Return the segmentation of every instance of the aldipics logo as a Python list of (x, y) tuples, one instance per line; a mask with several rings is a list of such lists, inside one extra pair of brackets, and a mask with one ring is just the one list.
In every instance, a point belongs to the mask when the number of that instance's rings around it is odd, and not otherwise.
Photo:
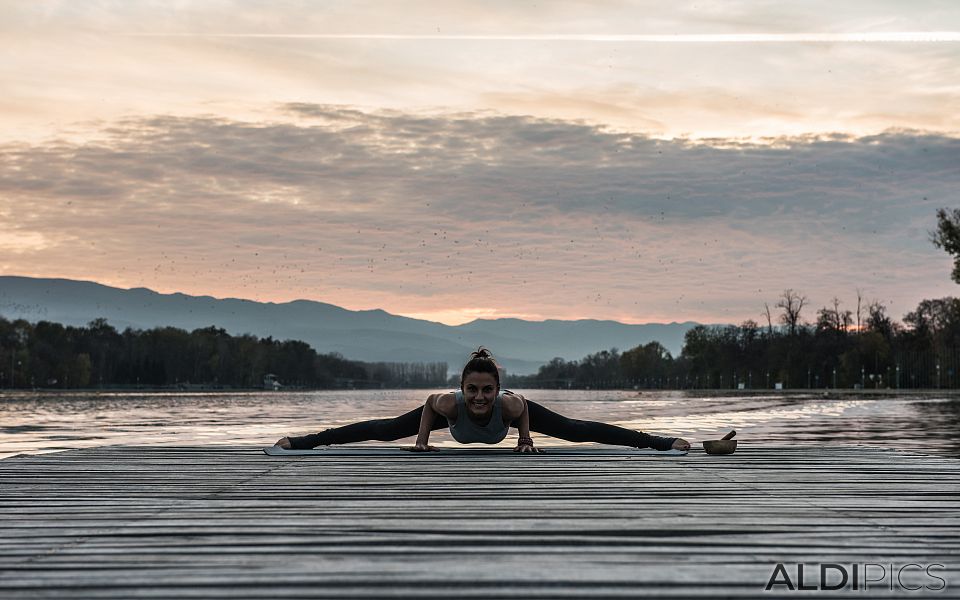
[(777, 562), (764, 589), (766, 591), (835, 591), (842, 590), (859, 591), (882, 590), (916, 592), (930, 591), (939, 592), (947, 588), (946, 579), (938, 574), (945, 570), (945, 565), (934, 563), (924, 565), (913, 563), (899, 565), (892, 563), (858, 563), (848, 564), (828, 563), (798, 564), (789, 566)]

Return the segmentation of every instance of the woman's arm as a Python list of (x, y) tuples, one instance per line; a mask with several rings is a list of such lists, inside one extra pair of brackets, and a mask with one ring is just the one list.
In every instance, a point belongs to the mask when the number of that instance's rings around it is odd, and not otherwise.
[(509, 422), (515, 422), (518, 430), (518, 445), (513, 451), (523, 453), (538, 453), (542, 451), (534, 446), (530, 433), (529, 416), (526, 400), (522, 395), (516, 394), (504, 395), (505, 418)]
[(415, 445), (412, 449), (414, 451), (435, 451), (436, 449), (428, 444), (430, 434), (432, 430), (433, 423), (437, 413), (434, 409), (434, 405), (437, 395), (432, 393), (428, 398), (424, 405), (421, 417), (417, 438)]
[(447, 418), (451, 422), (456, 419), (457, 413), (455, 402), (455, 395), (451, 393), (444, 394), (431, 394), (428, 398), (424, 405), (421, 417), (416, 444), (411, 450), (416, 451), (431, 451), (437, 449), (428, 445), (430, 434), (437, 415)]

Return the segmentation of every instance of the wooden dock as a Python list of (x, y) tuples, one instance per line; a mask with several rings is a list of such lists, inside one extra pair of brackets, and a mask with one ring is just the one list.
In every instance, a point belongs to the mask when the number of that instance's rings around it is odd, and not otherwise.
[[(109, 447), (0, 459), (0, 598), (459, 598), (547, 598), (722, 597), (745, 598), (960, 597), (960, 459), (858, 448), (752, 448), (747, 445), (731, 456), (709, 456), (697, 450), (682, 458), (623, 454), (519, 456), (482, 450), (454, 455), (397, 453), (268, 457), (257, 448)], [(790, 590), (783, 584), (764, 591), (779, 562), (795, 584), (819, 586), (819, 565), (834, 562), (850, 572), (854, 563), (877, 580), (880, 564), (896, 573), (864, 590)], [(931, 567), (941, 582), (909, 564)], [(797, 581), (797, 564), (806, 566), (805, 582)]]

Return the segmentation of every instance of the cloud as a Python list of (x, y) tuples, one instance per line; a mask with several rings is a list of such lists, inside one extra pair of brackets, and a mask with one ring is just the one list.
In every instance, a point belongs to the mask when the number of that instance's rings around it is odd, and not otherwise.
[[(0, 110), (10, 118), (0, 135), (4, 139), (40, 139), (80, 120), (112, 120), (123, 114), (216, 114), (239, 120), (258, 120), (263, 105), (272, 102), (311, 102), (395, 109), (409, 113), (427, 108), (524, 114), (567, 120), (581, 119), (665, 137), (794, 135), (838, 131), (862, 135), (894, 128), (915, 128), (949, 133), (960, 131), (960, 111), (956, 110), (957, 42), (929, 43), (792, 42), (750, 43), (659, 43), (628, 36), (798, 36), (806, 40), (827, 36), (890, 35), (900, 32), (960, 31), (960, 11), (950, 2), (809, 2), (790, 4), (767, 2), (701, 2), (677, 5), (651, 2), (562, 2), (498, 4), (496, 10), (477, 2), (370, 2), (330, 3), (276, 2), (266, 6), (243, 1), (182, 3), (94, 2), (4, 3), (0, 9), (0, 49), (17, 58), (0, 64)], [(362, 39), (324, 38), (358, 34)], [(375, 39), (382, 36), (411, 36), (405, 39)]]
[(665, 5), (656, 1), (610, 0), (558, 0), (547, 6), (531, 3), (507, 3), (492, 11), (488, 6), (467, 0), (426, 0), (410, 4), (398, 11), (389, 0), (356, 2), (317, 6), (297, 0), (277, 0), (268, 7), (244, 0), (219, 0), (214, 2), (169, 4), (150, 1), (110, 2), (41, 2), (9, 5), (4, 8), (4, 21), (12, 28), (77, 25), (94, 30), (125, 28), (130, 31), (197, 33), (223, 32), (308, 34), (313, 33), (369, 33), (373, 34), (449, 32), (470, 33), (653, 33), (659, 31), (721, 33), (752, 31), (860, 31), (893, 30), (918, 31), (956, 28), (960, 22), (952, 1), (919, 0), (906, 7), (899, 1), (854, 0), (840, 4), (819, 1), (788, 5), (772, 0), (706, 0), (692, 4)]
[(280, 300), (305, 297), (357, 308), (376, 308), (454, 320), (476, 312), (562, 318), (593, 317), (632, 321), (697, 319), (711, 321), (757, 318), (759, 306), (787, 287), (800, 289), (819, 304), (860, 287), (905, 313), (921, 298), (949, 291), (949, 260), (926, 239), (936, 207), (949, 205), (960, 182), (960, 139), (916, 131), (895, 131), (859, 138), (843, 134), (772, 138), (763, 141), (658, 139), (581, 122), (482, 112), (440, 113), (359, 110), (355, 107), (290, 102), (274, 112), (285, 116), (268, 122), (164, 115), (111, 121), (84, 142), (10, 143), (0, 146), (0, 212), (10, 224), (6, 239), (26, 241), (14, 257), (8, 244), (0, 246), (0, 268), (3, 273), (68, 276), (171, 291)]

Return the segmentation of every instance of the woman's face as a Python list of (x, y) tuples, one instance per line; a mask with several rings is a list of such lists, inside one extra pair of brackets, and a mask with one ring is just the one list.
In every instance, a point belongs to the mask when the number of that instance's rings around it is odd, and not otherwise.
[(494, 401), (499, 391), (499, 387), (496, 379), (491, 373), (471, 372), (465, 377), (462, 384), (462, 389), (466, 406), (470, 414), (478, 417), (487, 416), (493, 409)]

